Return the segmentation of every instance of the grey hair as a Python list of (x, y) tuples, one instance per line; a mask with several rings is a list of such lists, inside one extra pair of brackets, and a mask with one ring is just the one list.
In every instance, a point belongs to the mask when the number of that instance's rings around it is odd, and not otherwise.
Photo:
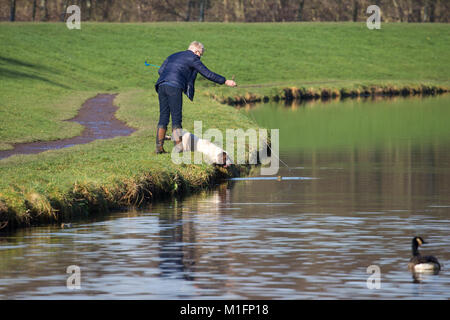
[(194, 51), (197, 50), (201, 51), (203, 54), (204, 50), (204, 45), (201, 43), (197, 41), (193, 41), (189, 46), (188, 50)]

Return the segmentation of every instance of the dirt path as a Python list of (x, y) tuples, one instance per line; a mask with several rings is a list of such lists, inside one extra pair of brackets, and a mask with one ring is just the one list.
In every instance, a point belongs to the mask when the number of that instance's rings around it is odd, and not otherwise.
[(88, 143), (98, 139), (107, 139), (119, 136), (127, 136), (137, 130), (128, 126), (123, 122), (119, 120), (115, 117), (115, 113), (119, 107), (113, 106), (113, 101), (117, 94), (99, 94), (93, 98), (87, 100), (82, 106), (77, 116), (67, 121), (74, 121), (79, 123), (85, 127), (81, 135), (76, 137), (59, 140), (49, 141), (42, 141), (26, 143), (22, 143), (14, 144), (14, 149), (0, 151), (0, 160), (16, 154), (35, 154), (49, 150), (65, 148), (75, 145)]

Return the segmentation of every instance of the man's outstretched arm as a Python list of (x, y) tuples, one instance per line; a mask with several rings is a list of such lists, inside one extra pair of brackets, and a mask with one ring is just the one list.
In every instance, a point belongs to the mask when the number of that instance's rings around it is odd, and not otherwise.
[(232, 80), (227, 80), (222, 76), (211, 71), (199, 60), (201, 59), (196, 59), (193, 63), (193, 67), (203, 76), (209, 80), (215, 82), (219, 84), (225, 84), (229, 86), (236, 86), (236, 83)]

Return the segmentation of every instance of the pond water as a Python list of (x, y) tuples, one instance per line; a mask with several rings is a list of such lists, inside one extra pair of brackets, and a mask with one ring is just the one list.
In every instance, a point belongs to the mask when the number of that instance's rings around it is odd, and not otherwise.
[[(448, 96), (434, 98), (380, 101), (337, 101), (324, 104), (284, 105), (266, 104), (243, 110), (266, 128), (280, 128), (280, 157), (287, 166), (281, 165), (276, 179), (250, 179), (227, 181), (213, 190), (182, 199), (174, 199), (150, 206), (144, 210), (118, 213), (83, 221), (73, 221), (70, 228), (55, 226), (37, 227), (0, 235), (0, 299), (76, 299), (80, 298), (97, 299), (352, 299), (450, 299), (450, 130), (448, 125), (450, 100)], [(411, 254), (411, 239), (418, 234), (429, 243), (421, 247), (422, 254), (434, 254), (444, 267), (438, 275), (413, 276), (406, 268)], [(70, 274), (65, 272), (71, 264), (80, 267), (80, 289), (68, 289), (66, 284)], [(378, 283), (368, 271), (368, 266), (378, 266), (380, 273), (380, 287), (371, 289), (367, 285)]]

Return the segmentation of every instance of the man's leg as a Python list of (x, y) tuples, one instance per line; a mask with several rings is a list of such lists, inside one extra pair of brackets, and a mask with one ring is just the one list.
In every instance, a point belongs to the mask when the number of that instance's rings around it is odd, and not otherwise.
[(168, 97), (170, 109), (170, 113), (172, 117), (172, 135), (175, 143), (175, 147), (177, 152), (182, 152), (182, 89), (171, 87), (168, 93)]
[(170, 113), (169, 100), (165, 89), (168, 87), (163, 85), (158, 88), (158, 92), (160, 107), (160, 116), (157, 128), (156, 137), (156, 154), (166, 153), (163, 147), (168, 124), (170, 117)]

